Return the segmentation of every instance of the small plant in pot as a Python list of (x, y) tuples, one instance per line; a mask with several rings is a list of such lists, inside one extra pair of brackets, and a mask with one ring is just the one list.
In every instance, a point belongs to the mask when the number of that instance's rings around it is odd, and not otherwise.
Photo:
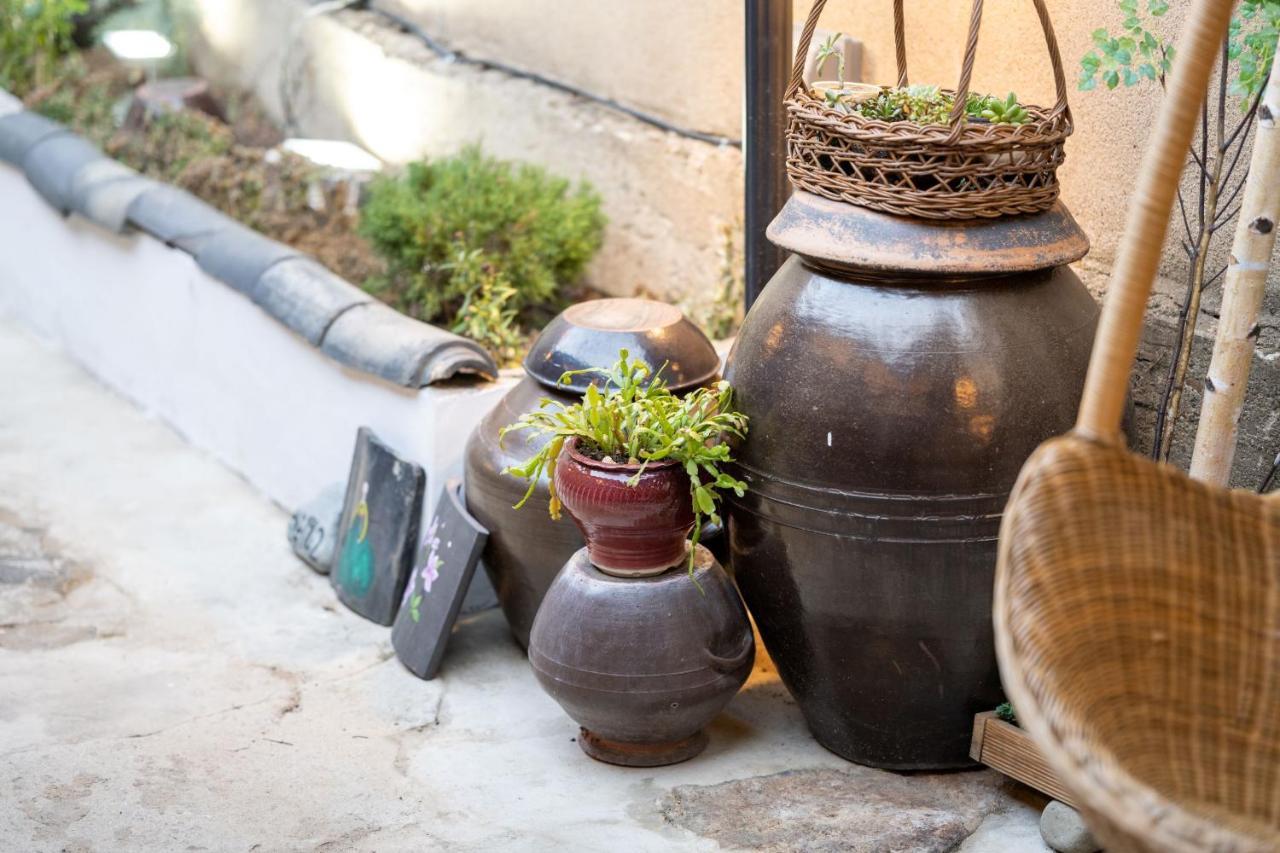
[(834, 60), (836, 64), (837, 80), (815, 81), (812, 85), (813, 92), (825, 101), (828, 106), (841, 111), (847, 111), (855, 104), (880, 93), (881, 87), (876, 84), (845, 82), (845, 57), (839, 42), (844, 34), (836, 32), (820, 45), (814, 53), (815, 66), (820, 71), (829, 61)]
[(718, 507), (724, 489), (743, 495), (747, 485), (722, 470), (733, 459), (729, 440), (745, 438), (748, 420), (732, 408), (732, 388), (723, 381), (680, 398), (669, 390), (658, 372), (623, 349), (613, 368), (566, 372), (562, 384), (583, 373), (599, 373), (602, 382), (593, 382), (581, 400), (570, 405), (548, 400), (501, 431), (532, 430), (550, 435), (552, 440), (522, 465), (510, 467), (503, 472), (529, 480), (530, 487), (516, 508), (526, 503), (544, 472), (552, 484), (549, 512), (555, 519), (563, 506), (583, 533), (592, 565), (612, 575), (631, 576), (655, 575), (686, 561), (692, 577), (697, 543), (704, 524), (719, 523)]

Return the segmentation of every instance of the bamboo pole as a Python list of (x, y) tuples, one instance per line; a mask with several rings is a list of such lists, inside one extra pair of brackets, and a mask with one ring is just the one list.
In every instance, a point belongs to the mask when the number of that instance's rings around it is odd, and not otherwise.
[(1280, 132), (1276, 125), (1280, 112), (1280, 74), (1273, 69), (1258, 109), (1258, 122), (1248, 175), (1224, 284), (1224, 292), (1211, 362), (1208, 371), (1190, 472), (1194, 478), (1223, 487), (1228, 485), (1238, 439), (1238, 428), (1259, 329), (1258, 322), (1280, 215)]

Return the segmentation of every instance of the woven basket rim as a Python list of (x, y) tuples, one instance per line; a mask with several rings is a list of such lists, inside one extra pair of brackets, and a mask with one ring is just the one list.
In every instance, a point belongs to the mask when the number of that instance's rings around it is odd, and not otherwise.
[[(1033, 104), (1020, 104), (1034, 120), (1020, 124), (986, 123), (962, 121), (959, 134), (954, 142), (950, 141), (954, 128), (950, 123), (921, 124), (908, 120), (891, 122), (835, 110), (813, 94), (809, 87), (804, 87), (785, 101), (788, 116), (793, 120), (821, 127), (825, 130), (861, 143), (887, 147), (918, 145), (951, 149), (985, 150), (1032, 145), (1046, 147), (1061, 144), (1075, 129), (1069, 112), (1058, 112)], [(939, 89), (942, 93), (954, 96), (955, 90)], [(895, 87), (881, 85), (881, 92)]]

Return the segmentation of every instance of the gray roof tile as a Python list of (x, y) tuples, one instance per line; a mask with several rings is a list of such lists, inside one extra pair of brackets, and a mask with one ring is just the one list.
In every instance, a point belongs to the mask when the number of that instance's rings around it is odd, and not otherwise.
[(335, 274), (313, 259), (304, 256), (282, 260), (269, 267), (262, 275), (253, 294), (254, 301), (275, 318), (314, 345), (319, 346), (326, 332), (336, 317), (348, 309), (371, 301), (371, 296)]
[(69, 131), (61, 125), (38, 114), (26, 110), (0, 116), (0, 159), (20, 168), (29, 149), (41, 141), (55, 135), (71, 135)]
[(469, 374), (497, 378), (496, 365), (481, 346), (437, 327), (425, 324), (399, 313), (382, 303), (372, 301), (351, 308), (338, 315), (324, 336), (321, 347), (324, 352), (343, 364), (378, 376), (403, 386), (418, 388), (462, 374)]
[(135, 198), (158, 184), (109, 158), (105, 158), (84, 165), (73, 177), (70, 188), (71, 208), (92, 221), (117, 233), (123, 233), (127, 224), (127, 210)]
[(72, 185), (76, 174), (87, 165), (106, 158), (101, 151), (84, 139), (73, 134), (53, 134), (32, 145), (26, 152), (22, 165), (29, 182), (50, 204), (64, 214), (72, 210)]
[(270, 239), (238, 223), (220, 230), (201, 240), (194, 252), (197, 264), (208, 274), (257, 302), (256, 289), (264, 273), (275, 264), (289, 258), (301, 257), (300, 253), (288, 246)]
[(166, 184), (158, 183), (137, 196), (128, 206), (127, 219), (130, 224), (170, 245), (194, 254), (202, 243), (224, 230), (244, 228), (240, 223), (186, 192)]

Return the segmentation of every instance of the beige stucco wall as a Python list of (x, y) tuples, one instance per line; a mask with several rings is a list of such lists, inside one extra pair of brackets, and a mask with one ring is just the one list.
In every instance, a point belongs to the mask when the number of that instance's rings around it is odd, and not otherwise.
[[(195, 52), (203, 71), (256, 88), (278, 112), (279, 68), (289, 55), (301, 131), (354, 138), (391, 163), (446, 152), (474, 140), (503, 156), (534, 160), (568, 175), (590, 179), (602, 191), (612, 224), (604, 254), (592, 270), (593, 283), (609, 292), (626, 293), (641, 289), (661, 295), (700, 294), (714, 286), (719, 227), (741, 217), (740, 153), (661, 133), (609, 110), (494, 72), (482, 72), (437, 60), (412, 37), (396, 35), (383, 19), (370, 13), (345, 13), (301, 24), (299, 0), (195, 0), (202, 44)], [(529, 69), (693, 129), (734, 137), (742, 133), (743, 3), (733, 0), (375, 0), (372, 5), (401, 15), (455, 50)], [(1090, 33), (1099, 26), (1117, 29), (1120, 14), (1113, 0), (1048, 0), (1062, 50), (1076, 129), (1060, 172), (1064, 199), (1092, 240), (1093, 251), (1080, 268), (1095, 290), (1103, 285), (1124, 221), (1126, 203), (1161, 95), (1154, 84), (1084, 93), (1075, 89), (1079, 57), (1091, 47)], [(1055, 97), (1044, 39), (1031, 0), (986, 0), (973, 87), (1048, 105)], [(917, 0), (906, 4), (911, 80), (954, 85), (971, 5), (966, 0)], [(895, 80), (891, 0), (831, 0), (819, 26), (846, 33), (863, 41), (863, 79), (880, 82)], [(1158, 307), (1172, 312), (1182, 263), (1171, 239)], [(1174, 0), (1170, 14), (1156, 23), (1162, 32), (1176, 34), (1189, 0)], [(796, 28), (809, 13), (809, 0), (794, 0)]]
[[(377, 0), (381, 6), (411, 19), (446, 42), (473, 55), (500, 58), (519, 67), (530, 68), (693, 128), (733, 136), (741, 134), (741, 90), (743, 51), (743, 4), (737, 0), (613, 0), (485, 0)], [(1065, 199), (1095, 242), (1095, 262), (1103, 266), (1110, 260), (1123, 219), (1124, 204), (1158, 100), (1154, 85), (1126, 91), (1081, 93), (1074, 90), (1079, 58), (1091, 46), (1090, 33), (1099, 26), (1116, 27), (1120, 17), (1113, 0), (1048, 0), (1062, 50), (1077, 127), (1062, 174)], [(987, 0), (973, 86), (981, 91), (1016, 92), (1022, 99), (1047, 105), (1054, 100), (1053, 81), (1041, 31), (1031, 0)], [(966, 0), (920, 0), (906, 4), (911, 80), (952, 85), (957, 78), (970, 7)], [(863, 79), (887, 83), (896, 80), (893, 44), (892, 3), (887, 0), (832, 0), (819, 23), (824, 30), (844, 32), (864, 42)], [(1161, 27), (1173, 33), (1187, 4), (1176, 1)], [(796, 0), (793, 14), (797, 26), (807, 17), (811, 2)]]

